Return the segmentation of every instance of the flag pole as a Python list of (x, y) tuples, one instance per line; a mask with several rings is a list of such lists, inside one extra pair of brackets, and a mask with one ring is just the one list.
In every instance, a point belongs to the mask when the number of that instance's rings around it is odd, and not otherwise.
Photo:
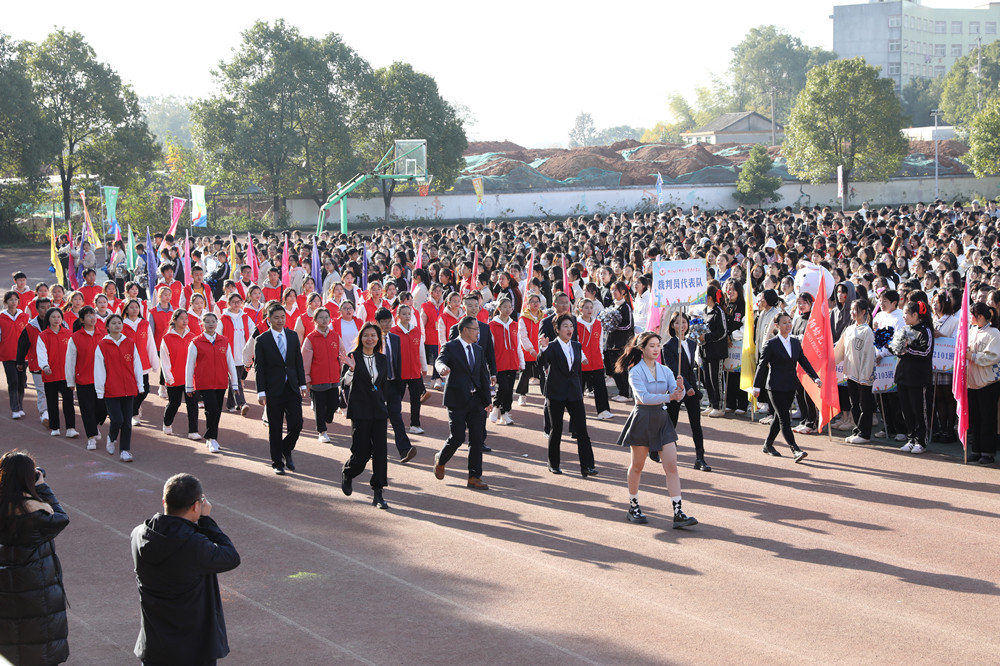
[(109, 262), (107, 244), (107, 229), (105, 212), (106, 204), (103, 195), (103, 188), (102, 184), (99, 180), (97, 183), (99, 196), (102, 227), (102, 245), (104, 246), (105, 262), (106, 269), (105, 273), (110, 280), (111, 276), (107, 274), (107, 270), (110, 269)]

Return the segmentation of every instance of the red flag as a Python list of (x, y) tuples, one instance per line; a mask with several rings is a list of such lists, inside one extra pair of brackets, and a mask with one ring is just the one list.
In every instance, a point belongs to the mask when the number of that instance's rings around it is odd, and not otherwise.
[(569, 279), (566, 265), (566, 261), (565, 254), (562, 255), (561, 263), (563, 279), (563, 292), (565, 292), (572, 302), (574, 295), (570, 287)]
[(186, 204), (186, 200), (178, 197), (171, 197), (171, 223), (167, 233), (168, 235), (172, 235), (176, 234), (178, 224), (182, 211)]
[(259, 262), (254, 247), (252, 235), (248, 231), (248, 241), (246, 253), (246, 262), (251, 268), (251, 279), (253, 282), (257, 282), (259, 278)]
[(955, 344), (955, 360), (953, 372), (953, 390), (957, 403), (956, 413), (958, 417), (957, 428), (959, 436), (964, 448), (967, 448), (967, 433), (969, 426), (969, 412), (967, 379), (969, 316), (970, 280), (966, 279)]
[(281, 269), (281, 278), (282, 284), (286, 289), (290, 286), (289, 263), (289, 258), (288, 237), (286, 233), (283, 247)]
[(825, 296), (825, 276), (821, 274), (817, 293), (819, 297), (811, 312), (802, 343), (804, 355), (817, 373), (822, 383), (822, 388), (818, 387), (807, 375), (801, 366), (797, 366), (797, 374), (805, 391), (817, 406), (819, 414), (819, 421), (817, 429), (821, 431), (840, 411), (839, 397), (833, 341), (828, 302)]

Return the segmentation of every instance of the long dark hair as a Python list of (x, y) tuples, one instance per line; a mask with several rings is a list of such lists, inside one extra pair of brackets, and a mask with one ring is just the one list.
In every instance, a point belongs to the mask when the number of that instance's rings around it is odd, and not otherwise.
[(376, 344), (373, 351), (377, 353), (381, 353), (383, 348), (383, 338), (381, 328), (373, 322), (367, 322), (359, 330), (355, 345), (352, 352), (358, 352), (363, 353), (363, 349), (362, 338), (365, 331), (369, 329), (375, 330), (378, 337)]
[(644, 348), (653, 337), (662, 341), (661, 337), (657, 332), (651, 331), (646, 331), (634, 337), (629, 341), (617, 362), (615, 368), (618, 373), (626, 373), (641, 360)]
[(15, 524), (14, 519), (18, 513), (26, 512), (25, 501), (30, 498), (39, 501), (43, 501), (38, 495), (35, 485), (35, 462), (26, 452), (15, 450), (5, 453), (0, 459), (0, 535), (7, 537), (13, 534)]

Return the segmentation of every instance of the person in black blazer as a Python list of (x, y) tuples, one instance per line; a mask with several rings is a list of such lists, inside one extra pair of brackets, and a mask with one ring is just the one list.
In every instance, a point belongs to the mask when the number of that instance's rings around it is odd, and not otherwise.
[[(484, 323), (478, 320), (477, 314), (482, 310), (479, 290), (474, 290), (464, 296), (463, 305), (467, 316), (476, 319), (478, 326), (478, 333), (474, 342), (483, 350), (488, 368), (490, 380), (490, 386), (494, 386), (496, 382), (496, 360), (492, 332), (488, 323)], [(449, 334), (449, 340), (456, 340), (459, 336), (460, 322), (451, 327)], [(485, 444), (485, 421), (483, 434), (482, 432), (483, 452), (491, 452), (491, 448)]]
[(766, 455), (777, 456), (782, 455), (772, 446), (780, 430), (793, 453), (795, 462), (801, 462), (808, 454), (796, 445), (790, 417), (790, 408), (798, 382), (795, 365), (800, 365), (819, 387), (823, 384), (804, 354), (800, 341), (790, 335), (792, 326), (792, 317), (786, 313), (781, 313), (774, 319), (780, 333), (766, 343), (761, 353), (754, 381), (754, 395), (758, 396), (765, 387), (770, 395), (770, 403), (775, 412), (776, 417), (772, 422), (763, 450)]
[(435, 456), (434, 474), (439, 481), (445, 477), (445, 466), (464, 441), (467, 428), (469, 433), (468, 488), (487, 491), (488, 487), (482, 480), (482, 453), (485, 445), (486, 417), (491, 408), (490, 383), (490, 374), (484, 351), (475, 341), (480, 332), (476, 317), (466, 316), (457, 323), (459, 338), (448, 342), (443, 346), (434, 366), (446, 381), (443, 399), (448, 411), (450, 434), (443, 447)]
[(538, 361), (546, 372), (545, 395), (545, 407), (551, 427), (548, 437), (548, 470), (554, 474), (561, 474), (560, 463), (560, 446), (564, 412), (568, 412), (576, 434), (582, 477), (597, 475), (591, 443), (587, 427), (582, 384), (582, 347), (579, 342), (571, 340), (577, 326), (569, 314), (561, 314), (554, 322), (559, 337), (550, 343), (548, 336), (540, 336)]
[[(256, 370), (256, 383), (259, 403), (264, 406), (268, 421), (270, 454), (275, 474), (284, 475), (286, 466), (291, 472), (295, 470), (292, 454), (303, 425), (301, 398), (306, 397), (306, 381), (299, 340), (294, 331), (285, 328), (286, 312), (280, 304), (273, 303), (266, 309), (270, 329), (256, 338), (254, 363)], [(283, 421), (287, 422), (287, 433), (282, 438)]]
[(401, 462), (409, 462), (416, 454), (416, 448), (411, 445), (401, 413), (403, 395), (406, 389), (406, 384), (402, 378), (402, 371), (400, 337), (390, 332), (393, 322), (392, 314), (387, 308), (379, 308), (375, 315), (375, 323), (379, 326), (383, 341), (383, 352), (388, 362), (388, 375), (384, 398), (388, 411), (388, 417), (394, 433), (394, 440)]
[(352, 480), (363, 472), (369, 460), (372, 460), (372, 475), (370, 483), (373, 490), (373, 505), (381, 510), (389, 508), (383, 497), (383, 489), (387, 484), (387, 422), (389, 415), (386, 403), (386, 387), (389, 380), (389, 363), (383, 352), (383, 343), (380, 327), (370, 322), (362, 326), (354, 349), (342, 359), (348, 370), (343, 374), (342, 383), (352, 387), (347, 403), (347, 417), (352, 422), (352, 435), (351, 454), (343, 466), (341, 487), (345, 495), (352, 495)]
[[(698, 365), (697, 360), (697, 343), (692, 339), (685, 338), (689, 327), (689, 317), (680, 310), (672, 315), (668, 328), (670, 337), (663, 349), (663, 363), (684, 380), (685, 395), (682, 401), (688, 415), (696, 456), (694, 468), (708, 473), (712, 469), (705, 461), (703, 432), (700, 420), (701, 416), (701, 393), (697, 388)], [(668, 402), (667, 410), (675, 429), (679, 418), (681, 401)], [(679, 349), (683, 349), (683, 353), (679, 356)]]
[(728, 332), (725, 312), (719, 303), (721, 290), (713, 285), (708, 287), (706, 298), (706, 308), (704, 320), (708, 330), (702, 337), (702, 353), (705, 359), (704, 376), (704, 383), (710, 404), (711, 410), (708, 415), (712, 417), (724, 417), (721, 375), (721, 364), (728, 354)]
[[(576, 319), (571, 313), (571, 302), (569, 296), (564, 293), (557, 293), (553, 305), (555, 313), (542, 319), (539, 325), (539, 343), (543, 337), (553, 341), (559, 337), (553, 322), (562, 315), (567, 315), (571, 317), (573, 324), (573, 341), (578, 341), (578, 335)], [(548, 437), (551, 431), (550, 415), (547, 408), (544, 412), (544, 419), (543, 432)], [(575, 438), (575, 424), (571, 418), (570, 432)], [(540, 389), (545, 395), (545, 378), (540, 380)], [(543, 370), (543, 377), (546, 375)]]
[(621, 373), (617, 371), (617, 361), (630, 340), (634, 337), (634, 326), (633, 311), (626, 283), (618, 280), (611, 288), (613, 303), (609, 306), (618, 310), (620, 317), (619, 326), (607, 328), (604, 364), (615, 383), (619, 394), (611, 398), (613, 402), (630, 402), (632, 397), (627, 373)]

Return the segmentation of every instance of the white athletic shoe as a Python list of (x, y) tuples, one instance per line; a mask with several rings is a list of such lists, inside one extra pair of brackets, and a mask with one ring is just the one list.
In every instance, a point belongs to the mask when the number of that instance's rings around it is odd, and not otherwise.
[(172, 426), (164, 425), (162, 429), (163, 433), (167, 435), (172, 435), (173, 433)]
[(913, 454), (920, 454), (925, 453), (926, 449), (921, 443), (917, 443), (912, 446), (909, 452)]
[(407, 433), (414, 434), (424, 434), (425, 430), (419, 426), (412, 426), (407, 429)]
[(855, 436), (850, 436), (845, 439), (846, 442), (853, 444), (867, 444), (871, 443), (871, 440), (862, 437), (858, 435), (853, 435)]
[(500, 415), (500, 411), (499, 407), (494, 407), (489, 417), (490, 422), (496, 424), (498, 421)]
[(66, 438), (75, 438), (79, 436), (79, 432), (74, 428), (68, 428), (65, 434)]
[(738, 416), (742, 416), (747, 414), (747, 410), (742, 409), (738, 409), (733, 412)]
[(323, 432), (318, 434), (318, 441), (322, 443), (328, 443), (326, 444), (333, 443), (329, 436), (326, 432)]
[(167, 398), (167, 394), (165, 386), (161, 385), (158, 389), (158, 397), (163, 398)]
[(14, 411), (13, 413), (12, 411), (12, 419), (16, 420), (21, 418), (23, 416), (23, 412), (18, 411)]
[(141, 425), (141, 421), (139, 416), (135, 416), (131, 418), (131, 423), (133, 427), (137, 427)]
[(119, 457), (121, 462), (129, 463), (133, 461), (133, 457), (130, 451), (121, 451)]
[(207, 448), (210, 453), (219, 453), (220, 447), (216, 439), (209, 439), (207, 442)]
[(40, 416), (40, 420), (44, 428), (49, 428), (49, 419), (48, 412), (44, 411)]
[(895, 440), (901, 442), (906, 441), (908, 437), (904, 434), (900, 433), (900, 434), (895, 435)]
[(763, 425), (768, 425), (772, 423), (774, 419), (774, 416), (769, 415), (764, 417), (759, 420), (759, 423)]
[(767, 404), (763, 404), (758, 407), (758, 412), (764, 414), (769, 414), (770, 412), (769, 406)]
[(443, 385), (441, 381), (442, 380), (435, 380), (432, 386), (433, 391), (434, 390), (439, 390), (441, 389)]
[(611, 398), (611, 401), (622, 403), (626, 403), (631, 401), (631, 399), (619, 394)]
[(249, 411), (249, 405), (245, 404), (240, 408), (240, 415), (244, 417), (248, 415)]
[(502, 417), (504, 424), (508, 425), (512, 425), (515, 423), (509, 413), (505, 413)]
[(227, 411), (230, 413), (235, 413), (239, 410), (235, 407), (231, 407), (233, 408), (227, 408)]
[(584, 391), (584, 396), (587, 397), (593, 397), (594, 393), (593, 390), (587, 389), (589, 390)]
[(59, 436), (61, 433), (61, 431), (57, 429), (54, 429), (50, 431), (50, 436)]
[(880, 430), (874, 434), (875, 439), (876, 438), (887, 438), (887, 432), (884, 430)]
[(712, 409), (708, 414), (709, 417), (714, 418), (721, 417), (725, 415), (724, 410), (720, 409)]
[(910, 442), (908, 442), (898, 449), (902, 452), (906, 452), (909, 453), (913, 451), (914, 444)]
[(600, 413), (596, 416), (597, 420), (609, 420), (614, 418), (614, 414), (609, 410), (605, 410)]
[(88, 450), (97, 450), (97, 438), (88, 438), (86, 448)]
[(105, 446), (106, 450), (109, 455), (114, 455), (116, 448), (116, 442), (112, 440), (109, 435), (106, 440), (106, 444)]
[(520, 395), (517, 402), (518, 406), (526, 406), (528, 405), (527, 398), (525, 395)]
[(731, 409), (733, 408), (725, 407), (724, 410), (725, 413), (731, 413), (735, 410)]
[(201, 435), (199, 433), (195, 432), (193, 433), (188, 433), (187, 438), (190, 440), (194, 441), (198, 441), (202, 439)]

